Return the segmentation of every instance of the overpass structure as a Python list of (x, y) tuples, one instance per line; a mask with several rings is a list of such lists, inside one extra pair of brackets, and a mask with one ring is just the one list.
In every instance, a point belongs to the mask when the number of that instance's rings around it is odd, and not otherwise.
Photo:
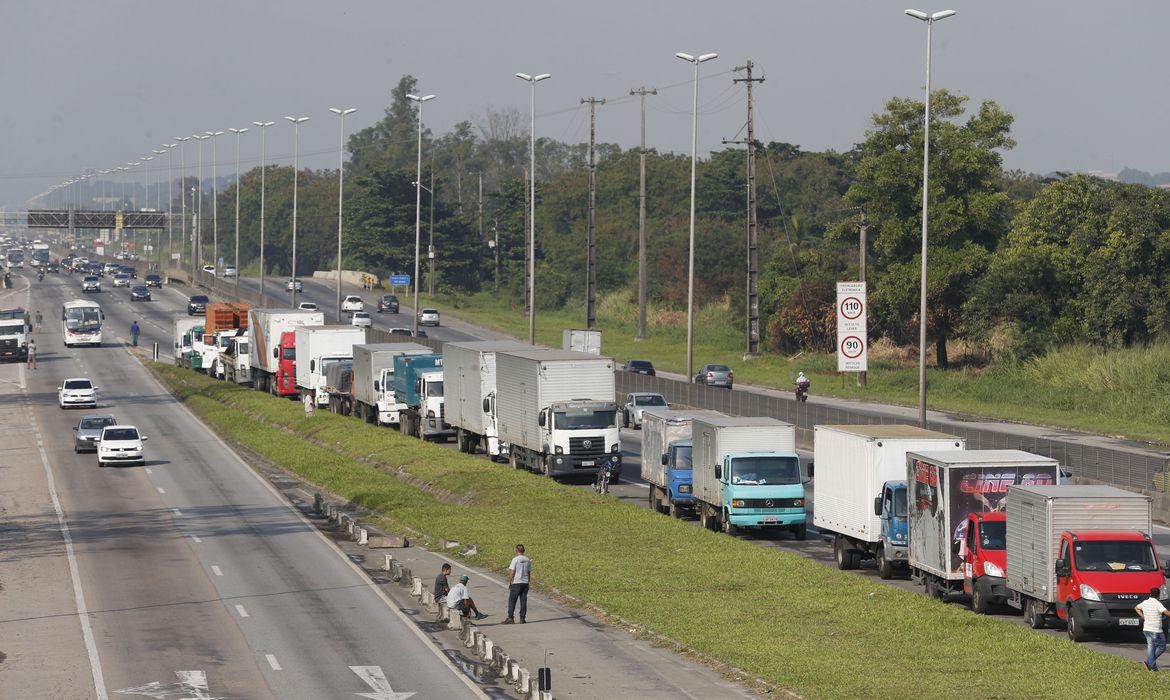
[(102, 211), (66, 209), (68, 210), (33, 210), (13, 212), (9, 211), (0, 214), (0, 221), (3, 225), (67, 230), (84, 229), (154, 229), (165, 228), (173, 217), (169, 212), (139, 211)]

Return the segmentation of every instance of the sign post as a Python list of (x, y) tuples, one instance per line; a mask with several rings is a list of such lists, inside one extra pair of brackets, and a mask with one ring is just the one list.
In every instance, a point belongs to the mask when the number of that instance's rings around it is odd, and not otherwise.
[(867, 307), (866, 286), (864, 282), (837, 282), (837, 350), (838, 372), (866, 372), (868, 368)]

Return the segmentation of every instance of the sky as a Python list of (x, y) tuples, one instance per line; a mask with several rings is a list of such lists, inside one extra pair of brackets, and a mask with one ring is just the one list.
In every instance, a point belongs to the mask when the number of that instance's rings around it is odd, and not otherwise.
[[(439, 96), (426, 106), (426, 123), (438, 133), (493, 108), (529, 111), (529, 87), (513, 73), (552, 73), (537, 89), (537, 135), (578, 142), (588, 139), (588, 109), (579, 99), (592, 96), (611, 100), (598, 108), (598, 139), (628, 147), (638, 143), (639, 103), (627, 93), (639, 85), (661, 89), (647, 100), (647, 142), (658, 150), (687, 152), (691, 141), (692, 66), (674, 57), (675, 52), (720, 54), (699, 68), (699, 150), (705, 153), (740, 133), (746, 112), (743, 88), (732, 83), (732, 70), (750, 58), (767, 81), (756, 87), (758, 140), (796, 143), (806, 150), (847, 149), (863, 139), (871, 118), (891, 96), (921, 97), (925, 82), (926, 26), (903, 14), (907, 0), (772, 0), (768, 2), (673, 0), (512, 1), (236, 0), (92, 0), (69, 2), (0, 0), (4, 25), (0, 49), (3, 148), (0, 163), (0, 205), (21, 209), (29, 198), (76, 174), (135, 161), (179, 136), (251, 126), (252, 121), (278, 121), (268, 132), (269, 162), (291, 163), (293, 132), (284, 115), (312, 117), (301, 129), (302, 166), (337, 167), (340, 127), (329, 106), (358, 108), (345, 124), (350, 132), (381, 119), (392, 87), (405, 72), (419, 78), (419, 90)], [(1153, 1), (1023, 0), (960, 0), (918, 9), (959, 11), (935, 26), (931, 86), (998, 102), (1015, 116), (1016, 148), (1005, 154), (1006, 167), (1044, 173), (1059, 170), (1115, 172), (1126, 166), (1151, 171), (1170, 170), (1170, 143), (1164, 137), (1170, 98), (1166, 78), (1165, 32), (1170, 23), (1170, 3)], [(218, 138), (216, 157), (220, 176), (235, 170), (235, 137), (228, 133)], [(244, 168), (259, 162), (259, 136), (254, 128), (240, 138)], [(193, 140), (185, 147), (188, 167), (197, 159)], [(210, 176), (211, 146), (204, 146), (205, 175)]]

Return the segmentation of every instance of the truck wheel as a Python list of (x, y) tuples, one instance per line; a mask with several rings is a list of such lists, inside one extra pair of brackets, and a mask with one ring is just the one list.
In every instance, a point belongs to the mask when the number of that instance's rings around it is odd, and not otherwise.
[(674, 502), (670, 502), (668, 506), (668, 512), (671, 518), (681, 519), (683, 515), (682, 509)]
[(649, 503), (649, 509), (657, 513), (661, 513), (661, 506), (658, 498), (656, 486), (651, 486), (648, 497)]
[(1091, 635), (1084, 627), (1084, 623), (1079, 614), (1075, 611), (1070, 603), (1067, 608), (1066, 621), (1067, 632), (1070, 640), (1074, 642), (1083, 642), (1090, 641)]
[(720, 519), (720, 524), (723, 532), (731, 536), (737, 536), (740, 532), (740, 528), (730, 522), (730, 515), (726, 512), (722, 512)]
[(981, 587), (977, 585), (977, 579), (972, 581), (971, 607), (973, 611), (979, 614), (990, 614), (992, 606), (987, 600), (986, 596)]
[(884, 548), (879, 548), (877, 555), (878, 569), (879, 577), (883, 580), (888, 580), (893, 578), (894, 572), (894, 566), (884, 555)]
[(807, 539), (807, 523), (803, 523), (792, 527), (792, 531), (794, 538), (802, 541)]
[(1025, 605), (1024, 613), (1027, 624), (1034, 630), (1044, 629), (1047, 625), (1047, 617), (1039, 603), (1032, 599), (1028, 599)]
[(843, 570), (848, 570), (857, 568), (856, 560), (850, 549), (846, 546), (846, 542), (842, 536), (838, 535), (834, 540), (834, 553), (838, 569)]
[(703, 503), (699, 508), (699, 519), (701, 528), (707, 530), (713, 530), (712, 523), (712, 519), (708, 507)]

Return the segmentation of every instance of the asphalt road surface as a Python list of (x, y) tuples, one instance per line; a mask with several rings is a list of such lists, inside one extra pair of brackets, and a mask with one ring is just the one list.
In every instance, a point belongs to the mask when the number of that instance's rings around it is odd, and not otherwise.
[[(241, 697), (256, 698), (395, 697), (484, 697), (478, 686), (456, 669), (366, 578), (226, 446), (169, 395), (125, 349), (131, 322), (137, 318), (144, 331), (139, 344), (170, 346), (172, 320), (186, 299), (174, 289), (155, 290), (155, 302), (131, 304), (126, 288), (93, 295), (106, 313), (102, 347), (64, 349), (60, 338), (60, 304), (80, 296), (79, 277), (60, 274), (39, 283), (17, 275), (17, 289), (1, 293), (0, 304), (42, 311), (44, 324), (37, 336), (39, 368), (31, 371), (18, 364), (0, 365), (0, 424), (16, 459), (4, 459), (4, 481), (28, 486), (19, 493), (0, 490), (6, 510), (19, 513), (0, 538), (0, 674), (4, 697)], [(99, 409), (147, 434), (146, 466), (98, 468), (94, 454), (75, 454), (70, 430), (89, 409), (61, 410), (54, 392), (65, 377), (89, 376), (99, 388)]]

